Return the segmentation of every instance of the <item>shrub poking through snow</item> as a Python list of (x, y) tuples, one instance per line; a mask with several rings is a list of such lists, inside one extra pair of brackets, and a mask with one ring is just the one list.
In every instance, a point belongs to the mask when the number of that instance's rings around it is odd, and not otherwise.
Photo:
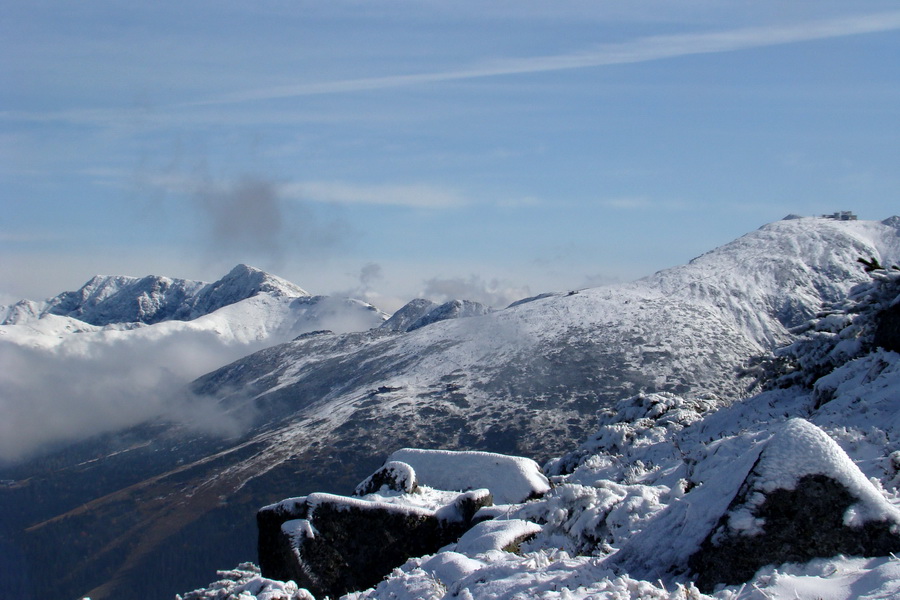
[(246, 599), (267, 600), (316, 600), (306, 589), (300, 588), (292, 581), (278, 581), (262, 577), (258, 567), (251, 563), (241, 563), (237, 568), (225, 571), (216, 571), (220, 579), (206, 587), (181, 595), (176, 596), (176, 600), (242, 600)]
[(636, 395), (618, 402), (612, 407), (600, 410), (597, 431), (576, 450), (549, 462), (545, 467), (547, 473), (556, 477), (571, 475), (568, 480), (580, 481), (579, 469), (585, 472), (585, 477), (592, 484), (601, 474), (604, 478), (633, 484), (654, 469), (653, 464), (661, 464), (678, 455), (679, 451), (673, 441), (684, 428), (698, 421), (715, 408), (716, 402), (710, 399), (686, 399), (674, 394), (662, 392)]

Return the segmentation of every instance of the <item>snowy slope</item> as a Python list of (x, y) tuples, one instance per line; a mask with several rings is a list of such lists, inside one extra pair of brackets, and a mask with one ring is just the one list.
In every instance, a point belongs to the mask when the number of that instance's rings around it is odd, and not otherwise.
[[(470, 446), (542, 456), (566, 443), (599, 407), (639, 391), (710, 395), (726, 401), (741, 396), (743, 384), (733, 374), (748, 358), (788, 339), (787, 329), (811, 316), (823, 302), (838, 299), (852, 286), (867, 279), (856, 259), (868, 255), (889, 262), (900, 257), (900, 240), (894, 227), (874, 222), (840, 222), (823, 219), (797, 219), (771, 224), (691, 262), (633, 283), (547, 296), (487, 315), (435, 323), (398, 336), (375, 331), (350, 338), (336, 336), (299, 340), (245, 360), (207, 377), (198, 384), (203, 393), (215, 395), (221, 380), (231, 387), (252, 382), (257, 407), (292, 398), (293, 419), (305, 413), (311, 417), (327, 406), (328, 419), (316, 437), (334, 428), (359, 429), (376, 415), (395, 415), (379, 425), (382, 437), (401, 436), (416, 428), (435, 444), (451, 447)], [(279, 435), (280, 445), (309, 436), (310, 427), (286, 425)]]
[[(735, 371), (751, 356), (763, 353), (791, 337), (787, 329), (814, 314), (822, 302), (840, 299), (852, 286), (868, 279), (856, 258), (875, 257), (885, 264), (900, 260), (898, 229), (894, 224), (799, 219), (770, 224), (687, 264), (629, 284), (541, 296), (486, 315), (436, 322), (407, 332), (385, 328), (342, 334), (311, 334), (248, 356), (195, 381), (193, 391), (239, 422), (253, 421), (253, 429), (234, 443), (207, 447), (198, 442), (176, 451), (177, 438), (147, 440), (147, 446), (116, 457), (117, 469), (128, 464), (147, 478), (142, 482), (133, 480), (84, 509), (62, 510), (33, 531), (49, 536), (58, 528), (77, 527), (84, 519), (123, 519), (122, 506), (144, 506), (143, 519), (128, 531), (128, 541), (109, 530), (106, 540), (140, 548), (137, 560), (162, 562), (180, 534), (179, 523), (191, 523), (194, 548), (212, 561), (239, 545), (221, 527), (224, 510), (237, 531), (239, 518), (266, 503), (314, 491), (347, 493), (395, 450), (403, 447), (464, 448), (524, 455), (543, 460), (567, 451), (595, 430), (598, 412), (619, 410), (622, 401), (639, 393), (673, 399), (683, 427), (704, 410), (726, 406), (743, 397), (746, 382), (735, 379)], [(659, 512), (677, 487), (658, 472), (659, 484), (644, 496), (631, 457), (597, 459), (613, 483), (601, 494), (634, 499), (640, 506), (616, 518), (629, 527)], [(608, 589), (649, 589), (647, 584), (624, 578)], [(558, 554), (533, 559), (552, 571)], [(164, 500), (186, 489), (193, 490), (189, 501)], [(665, 458), (674, 451), (665, 445), (645, 450)], [(572, 581), (596, 580), (596, 572), (580, 572)], [(503, 559), (495, 568), (516, 576)], [(566, 564), (584, 563), (594, 559), (565, 558)], [(588, 487), (598, 478), (582, 469)], [(190, 449), (192, 458), (178, 462), (179, 453)], [(102, 474), (105, 458), (90, 467)], [(94, 573), (79, 564), (86, 582)], [(217, 565), (236, 564), (223, 557)]]
[[(451, 546), (435, 556), (412, 559), (376, 588), (350, 597), (359, 599), (432, 597), (514, 598), (518, 595), (576, 598), (706, 598), (690, 585), (690, 574), (678, 570), (698, 548), (704, 535), (713, 529), (743, 479), (751, 471), (759, 490), (792, 489), (803, 475), (820, 474), (843, 483), (859, 500), (846, 511), (844, 523), (853, 527), (870, 520), (898, 521), (900, 498), (897, 455), (900, 448), (900, 353), (869, 346), (808, 387), (770, 390), (718, 410), (669, 395), (645, 396), (625, 400), (605, 415), (599, 432), (578, 451), (551, 464), (550, 469), (567, 472), (555, 478), (556, 487), (545, 498), (506, 512), (510, 519), (524, 518), (544, 524), (522, 557), (501, 552), (462, 556)], [(893, 554), (871, 558), (834, 556), (799, 564), (776, 564), (762, 568), (748, 583), (721, 588), (713, 596), (721, 600), (836, 600), (897, 598), (900, 593), (900, 562)], [(760, 525), (735, 512), (726, 523), (753, 536)], [(900, 274), (893, 274), (893, 306), (900, 305)], [(844, 329), (865, 345), (872, 332)], [(821, 387), (830, 389), (830, 399), (819, 407)], [(759, 502), (750, 489), (748, 498)]]
[[(790, 388), (773, 388), (726, 406), (667, 393), (645, 394), (623, 399), (602, 412), (597, 432), (577, 449), (547, 464), (555, 487), (540, 500), (504, 507), (499, 517), (509, 523), (540, 523), (540, 532), (516, 554), (499, 551), (473, 529), (463, 540), (432, 555), (411, 559), (374, 588), (346, 596), (347, 600), (484, 598), (499, 599), (533, 598), (702, 600), (822, 600), (886, 599), (900, 597), (900, 561), (892, 554), (870, 557), (835, 556), (763, 567), (746, 583), (718, 588), (711, 596), (696, 590), (687, 564), (707, 534), (720, 525), (751, 537), (760, 535), (761, 523), (746, 512), (759, 504), (767, 491), (795, 488), (806, 475), (824, 476), (841, 483), (856, 499), (845, 512), (842, 522), (853, 529), (868, 521), (900, 522), (900, 353), (876, 345), (879, 318), (900, 308), (900, 273), (881, 271), (873, 284), (862, 284), (853, 292), (857, 301), (843, 303), (805, 328), (806, 334), (783, 353), (820, 375)], [(232, 590), (247, 589), (250, 598), (279, 593), (285, 598), (305, 598), (305, 590), (260, 577), (252, 564), (220, 573), (222, 579), (213, 586), (185, 595), (185, 600), (223, 597)], [(748, 505), (729, 506), (746, 477)], [(816, 365), (830, 365), (824, 375)]]

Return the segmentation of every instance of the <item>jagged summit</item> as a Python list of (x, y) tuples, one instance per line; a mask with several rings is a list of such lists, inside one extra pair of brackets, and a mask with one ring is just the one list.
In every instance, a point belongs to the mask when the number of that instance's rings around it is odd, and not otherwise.
[(184, 320), (189, 316), (191, 300), (203, 286), (202, 282), (156, 276), (147, 276), (139, 278), (126, 276), (106, 276), (96, 275), (77, 291), (64, 292), (48, 300), (45, 307), (41, 312), (42, 316), (48, 314), (70, 317), (98, 326), (119, 323), (137, 322), (149, 324), (171, 319)]
[(309, 293), (293, 283), (250, 266), (240, 263), (221, 279), (216, 282), (208, 284), (199, 291), (193, 303), (191, 314), (193, 318), (210, 313), (222, 307), (256, 295), (261, 293), (265, 293), (278, 297), (310, 297)]
[[(900, 230), (900, 216), (894, 215), (880, 222), (884, 225)], [(900, 231), (898, 231), (898, 235), (900, 235)]]
[(17, 304), (6, 309), (7, 316), (1, 324), (14, 324), (30, 314), (36, 316), (54, 315), (73, 318), (92, 325), (103, 326), (118, 323), (135, 323), (152, 324), (171, 320), (188, 321), (213, 312), (223, 307), (263, 293), (276, 297), (310, 297), (309, 293), (289, 281), (240, 263), (221, 279), (213, 283), (151, 275), (143, 277), (96, 275), (76, 291), (67, 291), (47, 300), (42, 307), (39, 303)]

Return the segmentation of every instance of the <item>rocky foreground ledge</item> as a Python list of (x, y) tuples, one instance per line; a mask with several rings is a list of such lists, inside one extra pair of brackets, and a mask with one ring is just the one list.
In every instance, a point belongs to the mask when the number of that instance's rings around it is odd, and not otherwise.
[[(234, 571), (220, 572), (225, 580), (186, 595), (184, 599), (247, 597), (298, 600), (339, 596), (376, 587), (402, 565), (419, 562), (441, 577), (465, 580), (483, 567), (478, 559), (526, 550), (559, 528), (558, 513), (564, 512), (570, 533), (594, 516), (597, 507), (586, 507), (581, 488), (554, 476), (557, 486), (553, 487), (535, 462), (524, 458), (488, 453), (406, 449), (396, 452), (350, 496), (316, 493), (263, 507), (257, 514), (259, 530), (259, 570), (249, 563)], [(823, 430), (797, 417), (784, 423), (769, 439), (754, 445), (734, 464), (731, 476), (708, 482), (670, 502), (616, 552), (605, 558), (594, 558), (592, 568), (638, 576), (650, 571), (680, 573), (689, 583), (678, 588), (688, 598), (703, 598), (719, 586), (749, 582), (762, 566), (838, 555), (887, 556), (900, 550), (900, 513)], [(615, 511), (642, 512), (635, 496), (608, 509), (592, 534), (620, 518)], [(596, 556), (603, 546), (599, 542), (592, 553)]]
[(537, 524), (514, 520), (473, 530), (473, 526), (492, 517), (493, 513), (483, 510), (498, 501), (504, 504), (521, 503), (544, 494), (551, 488), (539, 465), (530, 459), (483, 452), (457, 452), (433, 450), (403, 449), (394, 453), (382, 467), (359, 485), (353, 497), (317, 493), (290, 499), (262, 508), (257, 515), (259, 534), (259, 562), (262, 576), (271, 579), (295, 582), (318, 597), (333, 597), (374, 586), (394, 569), (413, 557), (436, 553), (441, 548), (468, 536), (463, 542), (474, 548), (512, 548), (541, 529)]

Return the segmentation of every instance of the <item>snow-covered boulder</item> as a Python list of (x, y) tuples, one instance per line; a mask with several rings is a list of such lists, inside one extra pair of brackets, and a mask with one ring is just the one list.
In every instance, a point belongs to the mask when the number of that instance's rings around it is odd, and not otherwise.
[(262, 508), (257, 515), (259, 530), (259, 561), (262, 575), (267, 578), (285, 581), (291, 580), (320, 597), (327, 595), (333, 597), (372, 586), (411, 557), (435, 553), (440, 548), (455, 541), (471, 527), (473, 517), (479, 508), (491, 503), (490, 494), (486, 489), (455, 495), (453, 502), (436, 510), (401, 502), (392, 502), (319, 493), (287, 500)]
[[(356, 487), (354, 498), (318, 493), (287, 499), (259, 510), (257, 514), (259, 533), (259, 563), (263, 577), (285, 581), (292, 580), (317, 595), (336, 596), (375, 585), (386, 575), (412, 557), (435, 553), (442, 547), (460, 540), (460, 552), (474, 554), (515, 547), (541, 530), (539, 525), (518, 518), (488, 524), (482, 509), (493, 504), (493, 493), (505, 504), (518, 503), (547, 492), (549, 484), (536, 462), (526, 458), (482, 452), (459, 452), (404, 449), (394, 453), (382, 467)], [(464, 537), (478, 520), (477, 530)]]
[(550, 489), (549, 483), (536, 462), (527, 458), (486, 452), (433, 450), (404, 448), (395, 452), (387, 460), (403, 462), (411, 466), (415, 471), (419, 484), (443, 490), (462, 491), (487, 487), (491, 492), (496, 504), (520, 503), (528, 499), (541, 496)]
[(787, 422), (767, 443), (726, 511), (689, 561), (689, 567), (696, 575), (696, 583), (701, 590), (710, 590), (718, 583), (737, 584), (750, 580), (758, 569), (766, 565), (787, 562), (805, 562), (815, 558), (839, 555), (881, 556), (900, 551), (900, 513), (866, 477), (838, 445), (822, 430), (805, 420), (795, 417)]
[(542, 527), (536, 523), (519, 519), (485, 521), (477, 524), (464, 534), (457, 543), (455, 548), (456, 552), (469, 556), (474, 556), (491, 551), (506, 551), (517, 552), (520, 544), (540, 532)]

